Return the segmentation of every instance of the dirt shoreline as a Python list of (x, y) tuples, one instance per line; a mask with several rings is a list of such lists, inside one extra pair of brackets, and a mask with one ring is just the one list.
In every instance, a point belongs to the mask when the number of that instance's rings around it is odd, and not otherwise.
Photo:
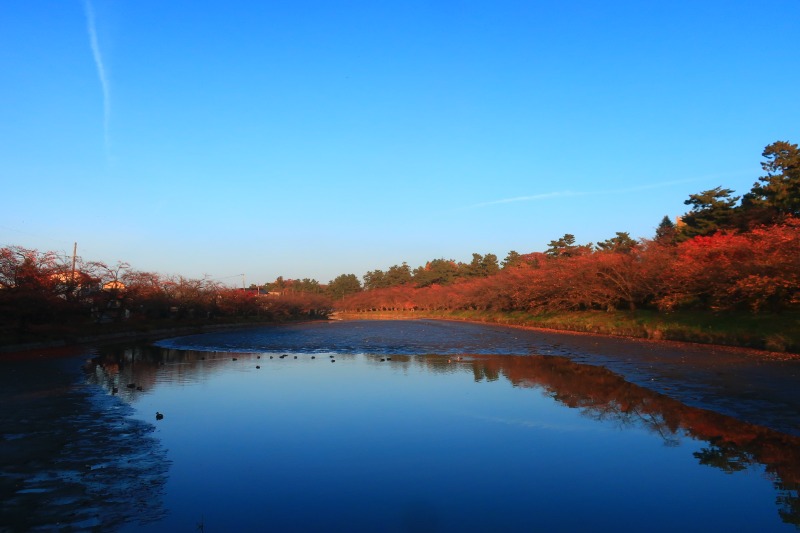
[[(509, 323), (496, 320), (486, 320), (448, 316), (427, 316), (423, 313), (411, 317), (406, 313), (387, 312), (365, 313), (337, 312), (330, 315), (329, 320), (437, 320), (491, 325), (524, 330), (556, 333), (574, 336), (585, 336), (600, 338), (621, 338), (633, 341), (678, 347), (701, 346), (738, 351), (751, 356), (767, 360), (800, 361), (800, 353), (782, 352), (737, 345), (642, 337), (635, 335), (617, 334)], [(32, 342), (0, 345), (0, 355), (10, 352), (23, 352), (32, 350), (64, 347), (76, 345), (132, 340), (145, 340), (231, 329), (236, 329), (281, 324), (286, 322), (237, 322), (218, 324), (197, 324), (146, 330), (134, 328), (127, 330), (101, 334), (87, 335), (76, 334), (69, 337)]]
[(287, 322), (243, 322), (239, 323), (189, 325), (185, 326), (153, 329), (149, 330), (133, 329), (102, 334), (88, 335), (77, 335), (67, 338), (25, 343), (0, 345), (0, 357), (8, 353), (18, 354), (31, 351), (54, 348), (59, 348), (89, 344), (100, 344), (113, 343), (119, 341), (133, 341), (156, 340), (169, 337), (205, 333), (215, 331), (285, 324)]
[(330, 319), (335, 320), (437, 320), (487, 325), (575, 336), (584, 336), (596, 338), (625, 339), (631, 341), (677, 347), (677, 348), (702, 346), (735, 351), (752, 356), (769, 360), (792, 361), (800, 361), (800, 354), (789, 352), (781, 352), (766, 350), (743, 346), (663, 339), (657, 339), (630, 335), (601, 333), (537, 326), (505, 323), (497, 321), (438, 316), (410, 316), (406, 314), (380, 313), (371, 314), (365, 313), (336, 313)]
[(734, 351), (752, 356), (771, 360), (792, 361), (800, 361), (800, 354), (785, 352), (778, 352), (747, 347), (707, 343), (662, 339), (656, 339), (625, 335), (617, 335), (552, 328), (524, 325), (504, 324), (496, 322), (453, 318), (443, 318), (442, 320), (499, 326), (525, 330), (538, 331), (568, 335), (624, 339), (631, 341), (668, 346), (673, 346), (678, 348), (690, 346), (701, 346)]

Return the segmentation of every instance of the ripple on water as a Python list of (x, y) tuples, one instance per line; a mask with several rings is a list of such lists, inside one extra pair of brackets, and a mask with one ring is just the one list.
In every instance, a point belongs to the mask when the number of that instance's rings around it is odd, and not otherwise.
[(414, 323), (413, 329), (403, 326), (403, 321), (389, 321), (373, 322), (369, 324), (369, 334), (365, 334), (365, 325), (359, 321), (348, 322), (309, 324), (276, 327), (268, 326), (242, 330), (217, 332), (175, 338), (159, 341), (155, 344), (165, 348), (211, 352), (218, 351), (238, 353), (289, 354), (310, 353), (368, 353), (390, 355), (396, 354), (417, 355), (431, 354), (452, 355), (462, 353), (520, 355), (534, 354), (539, 347), (529, 338), (522, 338), (518, 331), (506, 328), (483, 325), (429, 321), (421, 320)]

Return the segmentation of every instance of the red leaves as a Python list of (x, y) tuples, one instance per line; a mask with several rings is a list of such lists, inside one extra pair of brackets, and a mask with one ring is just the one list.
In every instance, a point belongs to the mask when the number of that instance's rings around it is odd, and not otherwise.
[(800, 220), (788, 219), (782, 224), (757, 228), (747, 233), (721, 232), (708, 237), (698, 237), (680, 244), (675, 259), (669, 266), (664, 276), (664, 293), (657, 300), (659, 307), (665, 309), (689, 305), (721, 310), (746, 307), (756, 312), (765, 309), (778, 310), (797, 304), (800, 297)]
[(747, 233), (720, 232), (708, 237), (697, 237), (674, 246), (656, 242), (646, 242), (625, 252), (606, 251), (567, 257), (549, 258), (539, 254), (529, 254), (530, 260), (487, 277), (416, 289), (409, 286), (370, 290), (348, 298), (341, 304), (345, 310), (401, 310), (406, 309), (439, 310), (471, 309), (505, 311), (553, 311), (564, 310), (632, 308), (654, 305), (663, 310), (687, 307), (716, 310), (747, 308), (753, 311), (778, 310), (800, 305), (800, 220), (791, 218), (778, 225), (759, 227)]

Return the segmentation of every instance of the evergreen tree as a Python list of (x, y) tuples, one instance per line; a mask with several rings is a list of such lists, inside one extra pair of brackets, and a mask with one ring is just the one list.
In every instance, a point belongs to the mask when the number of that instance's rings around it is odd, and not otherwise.
[(492, 254), (481, 255), (477, 253), (472, 253), (472, 261), (468, 264), (460, 263), (458, 275), (463, 278), (478, 277), (486, 277), (497, 273), (499, 267), (496, 255)]
[(778, 141), (766, 147), (762, 155), (768, 161), (762, 162), (762, 168), (767, 174), (761, 177), (753, 186), (750, 192), (744, 195), (742, 202), (743, 216), (747, 224), (776, 222), (787, 216), (800, 216), (800, 151), (797, 144), (791, 144), (785, 141)]
[(523, 261), (522, 255), (512, 249), (507, 255), (505, 259), (501, 263), (503, 269), (513, 267), (521, 264)]
[(570, 234), (566, 234), (557, 240), (554, 240), (549, 243), (548, 248), (544, 253), (552, 257), (570, 257), (578, 255), (582, 255), (586, 253), (590, 253), (592, 248), (592, 243), (584, 245), (575, 245), (576, 240), (574, 235)]
[(364, 289), (368, 290), (372, 290), (387, 287), (386, 273), (379, 269), (373, 271), (369, 271), (363, 276), (364, 282)]
[(616, 232), (616, 236), (601, 242), (597, 242), (597, 249), (603, 251), (617, 252), (624, 253), (628, 253), (638, 245), (637, 241), (631, 238), (629, 232)]
[(392, 286), (403, 285), (411, 282), (412, 278), (411, 270), (407, 263), (404, 262), (400, 265), (392, 265), (385, 274), (386, 286)]
[(414, 270), (413, 275), (414, 282), (417, 287), (423, 287), (435, 284), (448, 284), (457, 278), (459, 269), (455, 261), (442, 259), (435, 259), (427, 263), (424, 267), (420, 266)]
[(655, 240), (662, 243), (673, 243), (676, 237), (677, 229), (675, 225), (669, 217), (665, 215), (656, 229)]
[(355, 274), (342, 274), (331, 281), (328, 285), (328, 291), (333, 298), (340, 299), (349, 294), (355, 293), (362, 290), (361, 284)]
[(731, 196), (734, 191), (730, 189), (724, 189), (719, 185), (718, 187), (696, 194), (692, 194), (683, 204), (692, 206), (691, 210), (682, 217), (684, 224), (680, 229), (680, 237), (689, 238), (702, 235), (710, 235), (721, 229), (728, 229), (734, 227), (735, 206), (739, 198)]

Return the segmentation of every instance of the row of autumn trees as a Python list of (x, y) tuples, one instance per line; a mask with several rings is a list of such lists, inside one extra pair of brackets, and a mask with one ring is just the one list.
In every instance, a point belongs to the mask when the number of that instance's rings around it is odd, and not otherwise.
[(571, 245), (552, 247), (547, 252), (526, 254), (489, 276), (418, 287), (413, 282), (350, 294), (337, 304), (338, 308), (349, 311), (390, 310), (477, 310), (538, 312), (600, 309), (604, 310), (650, 308), (666, 311), (681, 309), (776, 311), (800, 307), (800, 219), (788, 216), (783, 222), (738, 233), (724, 230), (708, 236), (700, 236), (681, 242), (642, 239), (622, 248), (603, 249), (587, 245)]
[(470, 264), (438, 259), (412, 271), (406, 264), (365, 274), (365, 291), (353, 291), (336, 305), (345, 311), (394, 310), (477, 310), (543, 312), (599, 309), (603, 310), (649, 308), (668, 312), (676, 309), (778, 311), (800, 308), (800, 151), (796, 144), (780, 141), (765, 147), (762, 166), (766, 172), (743, 197), (734, 197), (732, 190), (720, 187), (689, 196), (685, 203), (691, 208), (676, 224), (665, 216), (652, 239), (634, 240), (624, 231), (601, 243), (578, 244), (570, 233), (550, 242), (547, 251), (522, 255), (512, 251), (500, 265), (495, 256), (474, 254)]
[(261, 298), (255, 292), (229, 288), (211, 279), (192, 279), (179, 276), (167, 276), (132, 269), (129, 264), (120, 262), (112, 266), (96, 261), (75, 260), (53, 252), (41, 252), (17, 246), (0, 247), (0, 336), (10, 337), (27, 332), (35, 325), (52, 325), (77, 326), (88, 322), (141, 321), (196, 318), (203, 319), (230, 316), (259, 316), (265, 319), (279, 320), (314, 315), (327, 315), (333, 303), (328, 295), (310, 293), (288, 294), (279, 298)]
[(31, 324), (95, 321), (258, 315), (268, 320), (326, 314), (333, 308), (348, 311), (391, 310), (477, 310), (542, 312), (546, 311), (635, 309), (646, 308), (668, 311), (679, 309), (777, 311), (800, 308), (800, 152), (797, 145), (780, 141), (767, 146), (763, 153), (765, 173), (744, 196), (735, 197), (732, 190), (720, 187), (689, 196), (685, 203), (691, 208), (676, 225), (665, 216), (652, 239), (635, 240), (624, 231), (602, 242), (579, 244), (570, 233), (550, 242), (546, 251), (524, 254), (511, 251), (501, 263), (494, 254), (474, 254), (468, 263), (438, 258), (412, 270), (406, 263), (365, 273), (363, 283), (353, 274), (343, 274), (324, 285), (312, 279), (293, 280), (280, 277), (273, 282), (243, 290), (228, 288), (210, 279), (190, 279), (137, 271), (124, 262), (111, 266), (102, 263), (78, 261), (50, 252), (42, 253), (16, 246), (0, 248), (0, 330), (24, 330)]

